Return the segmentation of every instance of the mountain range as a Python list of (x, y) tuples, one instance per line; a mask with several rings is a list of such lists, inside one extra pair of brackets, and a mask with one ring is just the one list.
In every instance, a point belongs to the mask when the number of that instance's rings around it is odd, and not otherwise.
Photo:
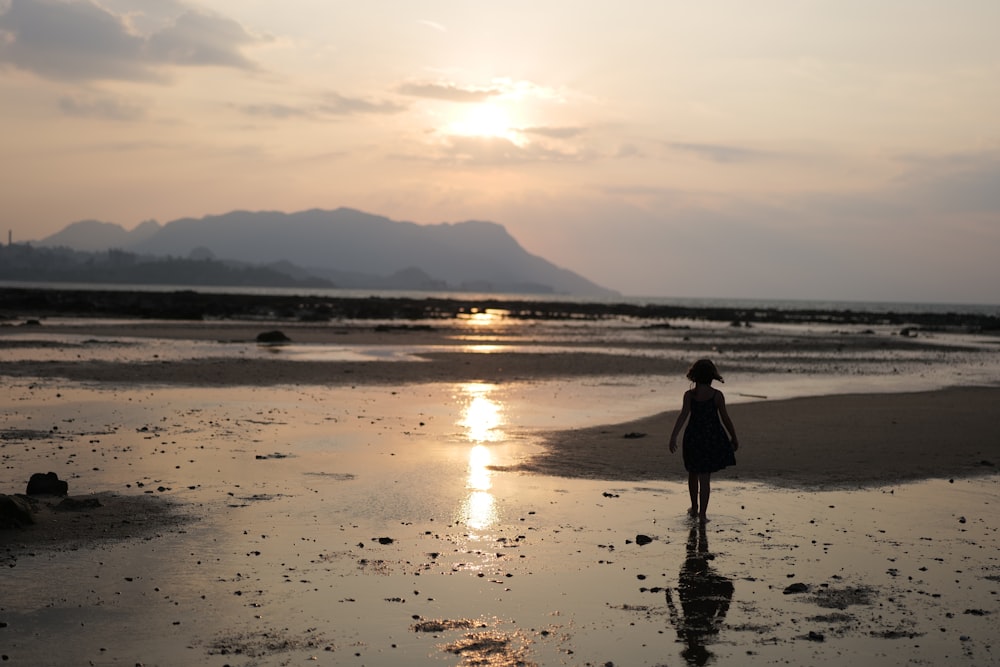
[(562, 294), (591, 297), (613, 297), (619, 294), (525, 251), (501, 224), (476, 220), (426, 225), (398, 221), (348, 208), (329, 210), (314, 209), (295, 213), (235, 211), (221, 215), (179, 219), (165, 224), (147, 220), (130, 231), (117, 224), (90, 220), (72, 223), (59, 232), (34, 243), (39, 246), (95, 253), (121, 250), (138, 256), (213, 261), (264, 267), (300, 281), (319, 280), (343, 288)]

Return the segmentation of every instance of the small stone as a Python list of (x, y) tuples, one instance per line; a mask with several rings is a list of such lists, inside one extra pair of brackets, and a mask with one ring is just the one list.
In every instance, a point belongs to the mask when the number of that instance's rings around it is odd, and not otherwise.
[(282, 344), (291, 342), (291, 339), (282, 332), (278, 330), (263, 332), (257, 335), (256, 340), (258, 343), (269, 344)]

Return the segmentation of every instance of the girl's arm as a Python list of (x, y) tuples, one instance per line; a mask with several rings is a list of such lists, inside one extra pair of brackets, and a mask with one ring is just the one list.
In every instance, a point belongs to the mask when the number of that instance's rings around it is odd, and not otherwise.
[(669, 452), (674, 453), (677, 448), (677, 444), (676, 440), (679, 433), (689, 415), (690, 409), (690, 391), (686, 391), (683, 397), (682, 409), (677, 418), (670, 437), (669, 444)]
[(726, 407), (724, 395), (721, 391), (716, 391), (715, 402), (722, 422), (729, 434), (734, 450), (739, 449), (739, 441), (733, 424)]

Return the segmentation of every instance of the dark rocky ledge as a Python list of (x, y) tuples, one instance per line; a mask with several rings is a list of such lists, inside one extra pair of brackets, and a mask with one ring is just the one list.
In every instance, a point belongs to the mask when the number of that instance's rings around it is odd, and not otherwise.
[(651, 326), (668, 326), (666, 320), (687, 319), (729, 322), (736, 326), (748, 326), (754, 323), (814, 323), (864, 325), (894, 325), (932, 330), (1000, 331), (1000, 316), (961, 312), (875, 312), (867, 310), (846, 310), (709, 307), (649, 304), (491, 298), (455, 298), (296, 296), (205, 293), (185, 290), (172, 292), (27, 288), (0, 288), (0, 319), (41, 318), (54, 316), (87, 317), (125, 317), (197, 321), (209, 319), (264, 319), (319, 322), (342, 319), (399, 320), (451, 320), (473, 312), (493, 309), (505, 311), (507, 317), (517, 319), (599, 319), (629, 317), (649, 320)]

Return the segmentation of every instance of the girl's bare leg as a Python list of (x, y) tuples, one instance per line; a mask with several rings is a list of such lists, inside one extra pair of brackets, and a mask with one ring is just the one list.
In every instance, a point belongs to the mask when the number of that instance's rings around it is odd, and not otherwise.
[(706, 524), (707, 520), (707, 510), (709, 503), (711, 489), (710, 484), (710, 473), (696, 475), (698, 476), (697, 485), (699, 488), (699, 504), (698, 515), (701, 522)]
[(698, 514), (699, 482), (699, 475), (690, 471), (688, 483), (691, 502), (691, 506), (689, 510), (689, 515), (693, 517)]

